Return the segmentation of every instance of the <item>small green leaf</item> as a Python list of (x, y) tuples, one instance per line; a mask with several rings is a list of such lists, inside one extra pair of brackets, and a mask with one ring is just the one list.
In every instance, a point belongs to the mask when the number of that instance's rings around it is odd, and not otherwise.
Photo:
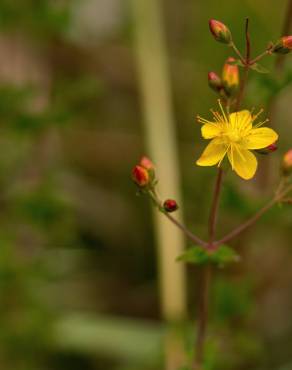
[(239, 256), (233, 249), (226, 245), (221, 245), (220, 247), (210, 254), (210, 261), (216, 264), (220, 265), (224, 265), (228, 263), (237, 262), (241, 259), (240, 258)]
[(176, 260), (188, 263), (202, 265), (202, 264), (211, 263), (222, 266), (228, 263), (235, 262), (239, 261), (239, 257), (233, 249), (225, 245), (222, 245), (217, 248), (212, 250), (209, 250), (200, 246), (196, 246), (189, 248), (182, 254)]
[(264, 73), (262, 74), (270, 73), (270, 71), (261, 65), (257, 63), (253, 64), (249, 67), (253, 70), (257, 71), (259, 73)]
[(209, 253), (206, 249), (201, 247), (202, 246), (193, 246), (195, 247), (188, 248), (184, 253), (177, 257), (177, 261), (180, 261), (195, 264), (204, 264), (208, 262), (209, 260)]

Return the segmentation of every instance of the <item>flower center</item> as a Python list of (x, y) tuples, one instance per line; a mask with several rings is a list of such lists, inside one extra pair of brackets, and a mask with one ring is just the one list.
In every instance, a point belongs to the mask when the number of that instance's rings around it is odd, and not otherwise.
[(231, 130), (227, 130), (227, 132), (225, 134), (226, 139), (230, 142), (237, 143), (241, 140), (241, 136), (238, 131), (239, 130), (233, 129), (229, 129)]

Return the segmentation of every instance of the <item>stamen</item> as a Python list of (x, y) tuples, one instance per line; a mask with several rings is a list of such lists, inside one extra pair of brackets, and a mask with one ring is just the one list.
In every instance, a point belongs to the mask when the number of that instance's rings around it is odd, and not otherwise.
[(265, 123), (269, 122), (269, 119), (265, 119), (267, 120), (260, 122), (253, 127), (254, 128), (258, 128), (265, 124)]
[(252, 122), (254, 122), (258, 117), (264, 110), (265, 109), (261, 108), (258, 113), (253, 116), (252, 118)]
[(217, 123), (215, 122), (210, 121), (200, 116), (195, 117), (197, 118), (198, 123), (207, 124), (214, 125), (212, 126), (217, 126)]
[(225, 112), (222, 106), (221, 101), (222, 100), (218, 99), (218, 103), (220, 107), (221, 111), (226, 122), (230, 122), (229, 121), (226, 116)]
[(217, 122), (221, 122), (223, 121), (223, 117), (216, 111), (215, 111), (212, 109), (210, 109), (211, 113), (212, 113), (214, 118)]

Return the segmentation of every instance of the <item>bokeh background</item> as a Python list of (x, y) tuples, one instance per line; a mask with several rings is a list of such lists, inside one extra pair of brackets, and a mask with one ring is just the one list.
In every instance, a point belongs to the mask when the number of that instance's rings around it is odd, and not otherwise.
[[(173, 284), (174, 291), (163, 292), (155, 224), (149, 200), (138, 196), (130, 178), (131, 168), (143, 154), (152, 155), (150, 141), (158, 142), (165, 160), (156, 165), (172, 176), (160, 179), (164, 186), (163, 197), (180, 196), (185, 223), (204, 238), (215, 170), (193, 166), (205, 143), (200, 138), (199, 126), (195, 122), (196, 113), (207, 116), (210, 108), (216, 106), (216, 96), (207, 86), (207, 73), (211, 70), (220, 71), (231, 50), (214, 41), (208, 30), (208, 18), (220, 19), (229, 26), (240, 49), (244, 47), (244, 19), (250, 17), (253, 55), (260, 53), (270, 40), (276, 40), (281, 34), (287, 14), (288, 1), (258, 0), (231, 1), (191, 0), (14, 0), (0, 0), (0, 333), (0, 368), (10, 370), (135, 370), (155, 370), (176, 368), (176, 361), (192, 348), (198, 297), (200, 268), (186, 268), (186, 284), (176, 285), (176, 273), (164, 276), (169, 286)], [(216, 271), (212, 285), (210, 339), (206, 369), (292, 370), (292, 233), (291, 229), (292, 211), (288, 206), (276, 206), (253, 228), (231, 243), (243, 257), (239, 263)], [(268, 199), (277, 180), (281, 155), (292, 146), (291, 123), (292, 117), (291, 56), (287, 56), (282, 66), (275, 68), (275, 57), (268, 57), (261, 62), (272, 74), (251, 73), (246, 106), (264, 107), (272, 116), (272, 123), (280, 135), (279, 150), (269, 159), (262, 157), (258, 177), (246, 183), (230, 172), (226, 175), (217, 234), (222, 235), (251, 214)], [(167, 94), (160, 93), (160, 81), (144, 75), (140, 60), (155, 70), (155, 61), (160, 60)], [(145, 83), (148, 79), (154, 97), (150, 109), (158, 124), (152, 139), (149, 135)], [(177, 303), (184, 314), (174, 323), (167, 323), (167, 300)], [(158, 122), (165, 115), (169, 117), (170, 143)], [(165, 351), (165, 339), (169, 336), (175, 337)], [(178, 181), (181, 194), (172, 185), (172, 181)], [(187, 295), (187, 303), (178, 301)]]

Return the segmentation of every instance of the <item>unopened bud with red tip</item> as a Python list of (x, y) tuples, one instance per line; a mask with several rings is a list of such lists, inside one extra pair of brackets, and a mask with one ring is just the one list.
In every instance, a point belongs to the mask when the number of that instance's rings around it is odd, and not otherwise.
[(147, 169), (139, 165), (137, 165), (133, 168), (132, 173), (132, 178), (135, 183), (140, 187), (144, 187), (148, 185), (150, 182), (150, 177)]
[(232, 40), (231, 32), (227, 26), (221, 22), (213, 19), (212, 19), (210, 20), (209, 21), (209, 26), (210, 30), (214, 37), (216, 41), (227, 44), (230, 44)]
[(171, 199), (168, 199), (164, 201), (163, 206), (164, 210), (169, 213), (172, 212), (176, 211), (179, 208), (177, 202), (175, 200)]
[(282, 162), (282, 173), (287, 176), (288, 174), (289, 176), (292, 172), (292, 149), (290, 149), (284, 154)]
[(288, 35), (290, 36), (284, 36), (272, 47), (271, 52), (281, 54), (285, 54), (289, 53), (292, 49), (292, 35)]
[(239, 71), (238, 66), (234, 64), (236, 61), (233, 57), (229, 57), (226, 61), (223, 67), (222, 75), (222, 79), (224, 88), (225, 91), (228, 96), (231, 96), (237, 92), (239, 85)]
[(154, 169), (154, 165), (152, 161), (146, 156), (143, 156), (140, 161), (139, 164), (141, 166), (148, 170), (152, 170)]
[(259, 149), (256, 150), (257, 153), (266, 155), (274, 152), (278, 149), (278, 147), (276, 143), (272, 143), (274, 144), (271, 144), (265, 148)]
[(214, 72), (212, 71), (208, 73), (208, 81), (209, 87), (215, 91), (215, 92), (219, 93), (222, 88), (223, 87), (221, 78)]

